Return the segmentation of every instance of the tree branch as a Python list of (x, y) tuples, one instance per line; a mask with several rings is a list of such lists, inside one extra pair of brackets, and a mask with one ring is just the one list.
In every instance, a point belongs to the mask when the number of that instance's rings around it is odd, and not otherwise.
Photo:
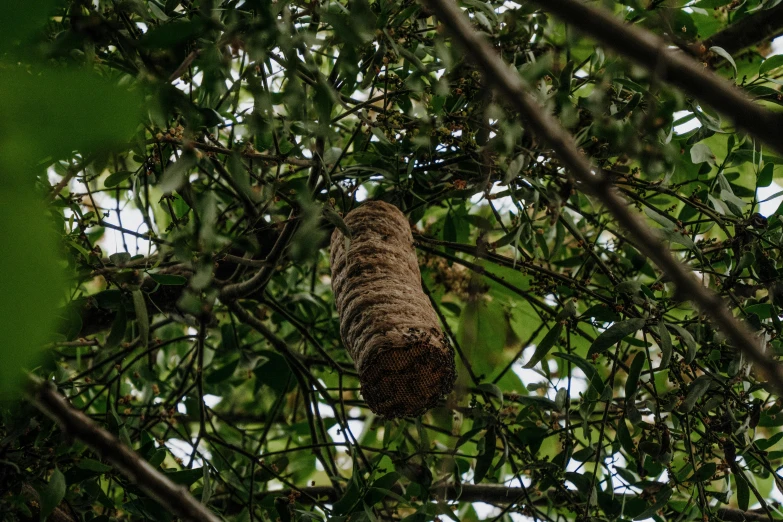
[(619, 54), (631, 59), (697, 99), (709, 105), (732, 120), (734, 124), (783, 155), (783, 145), (780, 130), (783, 126), (783, 113), (772, 112), (755, 103), (739, 91), (736, 86), (705, 69), (703, 65), (677, 50), (670, 49), (666, 42), (652, 33), (622, 22), (604, 10), (592, 8), (578, 0), (532, 0), (546, 11), (550, 12)]
[(783, 31), (783, 2), (772, 8), (759, 10), (705, 39), (701, 44), (708, 50), (714, 46), (721, 47), (731, 55), (764, 41), (780, 35)]
[(118, 438), (98, 426), (83, 413), (73, 408), (48, 382), (36, 382), (31, 379), (28, 392), (31, 401), (37, 408), (57, 422), (65, 432), (84, 443), (100, 454), (148, 495), (166, 509), (182, 519), (197, 522), (220, 522), (217, 517), (192, 497), (187, 489), (174, 483), (162, 473), (154, 468), (130, 448), (122, 444)]
[[(581, 190), (599, 199), (618, 221), (638, 243), (640, 248), (672, 280), (681, 296), (691, 300), (725, 334), (730, 342), (741, 351), (764, 372), (778, 394), (783, 394), (783, 370), (779, 364), (767, 356), (759, 346), (760, 342), (748, 328), (734, 317), (718, 296), (700, 284), (687, 268), (674, 258), (666, 245), (629, 207), (625, 200), (610, 183), (603, 171), (594, 167), (578, 151), (572, 136), (562, 128), (558, 121), (538, 104), (517, 72), (504, 63), (487, 42), (475, 32), (461, 10), (450, 0), (426, 0), (426, 4), (451, 31), (455, 38), (483, 70), (487, 81), (527, 122), (532, 131), (552, 147)], [(592, 27), (592, 10), (585, 11), (581, 3), (568, 0), (548, 0), (547, 6), (561, 6), (574, 3), (582, 11), (578, 21)], [(646, 33), (640, 33), (643, 40), (651, 39)], [(602, 26), (607, 34), (613, 32), (606, 26)]]
[[(523, 488), (492, 485), (476, 485), (464, 484), (458, 487), (451, 485), (433, 487), (430, 491), (431, 496), (448, 501), (473, 502), (483, 502), (495, 505), (501, 505), (513, 503), (520, 503), (520, 499), (524, 498), (525, 492)], [(329, 486), (314, 486), (302, 488), (296, 491), (288, 490), (271, 491), (260, 493), (260, 499), (271, 495), (282, 497), (288, 497), (292, 495), (302, 495), (297, 497), (297, 501), (306, 504), (313, 503), (315, 498), (328, 503), (333, 503), (340, 499), (341, 493)], [(767, 515), (756, 511), (744, 511), (728, 508), (718, 508), (717, 513), (719, 518), (727, 522), (739, 522), (768, 521)], [(400, 485), (396, 484), (390, 490), (399, 495), (404, 493)], [(546, 500), (550, 495), (544, 495), (533, 501), (538, 504), (537, 499)]]
[[(231, 155), (237, 151), (197, 141), (184, 141), (164, 135), (160, 139), (154, 140), (150, 140), (150, 143), (168, 143), (181, 148), (185, 149), (189, 147), (200, 150), (225, 155)], [(291, 157), (271, 155), (247, 150), (241, 153), (241, 157), (264, 161), (276, 164), (280, 163), (298, 166), (307, 167), (315, 165), (317, 161)]]
[[(273, 247), (264, 261), (265, 265), (252, 277), (245, 281), (228, 285), (221, 290), (220, 297), (223, 302), (247, 296), (254, 293), (262, 294), (265, 287), (274, 274), (278, 262), (282, 257), (298, 226), (299, 209), (293, 208), (290, 214), (288, 220)], [(324, 147), (324, 140), (320, 137), (316, 142), (316, 148), (314, 156), (317, 162), (311, 169), (307, 183), (307, 190), (313, 191), (323, 170), (322, 160)]]

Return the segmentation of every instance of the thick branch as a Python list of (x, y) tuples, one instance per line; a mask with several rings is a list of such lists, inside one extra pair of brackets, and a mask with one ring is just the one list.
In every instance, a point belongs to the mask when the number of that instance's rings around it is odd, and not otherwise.
[[(488, 85), (492, 85), (505, 100), (521, 114), (535, 134), (554, 149), (563, 164), (578, 183), (581, 190), (598, 198), (637, 242), (640, 248), (672, 281), (681, 295), (691, 300), (727, 337), (732, 344), (739, 349), (764, 372), (777, 392), (783, 394), (783, 371), (777, 362), (767, 357), (760, 347), (760, 342), (748, 328), (734, 317), (718, 296), (700, 284), (686, 267), (675, 259), (665, 244), (629, 207), (601, 170), (593, 167), (578, 151), (572, 136), (530, 95), (519, 74), (502, 61), (487, 42), (474, 31), (467, 19), (451, 0), (426, 0), (427, 5), (453, 33), (456, 39), (484, 71)], [(546, 6), (576, 3), (581, 9), (582, 4), (568, 0), (549, 0)], [(591, 25), (594, 21), (582, 19), (592, 14), (583, 10), (581, 21)], [(646, 41), (647, 34), (641, 33)]]
[[(545, 10), (552, 13), (621, 55), (628, 57), (651, 71), (662, 79), (678, 87), (695, 98), (709, 105), (732, 120), (735, 125), (776, 150), (779, 154), (783, 154), (783, 140), (779, 129), (783, 126), (783, 114), (770, 111), (753, 102), (728, 81), (718, 77), (699, 63), (678, 50), (670, 49), (665, 41), (648, 31), (623, 23), (604, 10), (592, 8), (578, 0), (532, 0)], [(471, 49), (472, 54), (477, 54), (477, 50)]]
[(783, 33), (783, 2), (770, 9), (762, 9), (732, 24), (703, 41), (702, 44), (707, 50), (711, 47), (717, 46), (722, 48), (732, 55), (747, 48), (769, 39), (773, 38)]
[(66, 399), (47, 383), (31, 382), (29, 393), (31, 401), (37, 408), (57, 422), (65, 432), (84, 443), (100, 454), (148, 495), (171, 513), (185, 520), (200, 522), (219, 522), (218, 518), (190, 495), (187, 489), (174, 483), (162, 473), (154, 468), (130, 448), (122, 444), (118, 438), (98, 426), (84, 414), (70, 406)]

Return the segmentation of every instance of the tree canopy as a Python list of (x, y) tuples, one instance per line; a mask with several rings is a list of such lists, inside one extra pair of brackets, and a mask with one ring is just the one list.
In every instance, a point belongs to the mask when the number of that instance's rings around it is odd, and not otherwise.
[[(770, 41), (783, 32), (783, 5), (776, 0), (538, 0), (521, 2), (489, 0), (40, 0), (2, 5), (0, 52), (0, 236), (3, 240), (0, 370), (0, 510), (8, 520), (391, 521), (783, 520), (783, 400), (781, 321), (783, 299), (783, 190), (774, 182), (783, 176), (783, 60)], [(333, 292), (330, 238), (336, 229), (343, 255), (351, 254), (350, 211), (369, 201), (383, 201), (401, 210), (411, 226), (423, 292), (457, 361), (455, 388), (419, 417), (385, 418), (369, 409), (343, 338)]]

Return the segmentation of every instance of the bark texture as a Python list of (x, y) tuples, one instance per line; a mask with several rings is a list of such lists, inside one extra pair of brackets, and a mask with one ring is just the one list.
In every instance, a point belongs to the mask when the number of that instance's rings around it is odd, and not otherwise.
[(436, 313), (421, 286), (421, 278), (410, 227), (406, 217), (395, 207), (384, 202), (371, 201), (350, 212), (344, 219), (352, 234), (347, 253), (344, 235), (336, 228), (331, 239), (331, 259), (332, 285), (340, 321), (340, 330), (344, 345), (352, 357), (360, 377), (363, 396), (372, 411), (385, 417), (416, 416), (434, 406), (440, 398), (451, 391), (456, 376), (454, 352), (442, 330)]

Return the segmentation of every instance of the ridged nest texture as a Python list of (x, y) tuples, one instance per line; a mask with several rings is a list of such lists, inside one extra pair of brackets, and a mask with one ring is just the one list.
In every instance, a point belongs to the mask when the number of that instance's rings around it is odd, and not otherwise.
[(456, 377), (454, 352), (442, 330), (436, 313), (421, 286), (421, 278), (410, 226), (404, 214), (393, 205), (379, 201), (370, 201), (348, 213), (344, 220), (351, 233), (350, 241), (346, 242), (342, 232), (336, 228), (331, 239), (331, 259), (332, 285), (340, 321), (341, 337), (359, 373), (363, 397), (372, 411), (382, 416), (392, 418), (418, 415), (437, 404), (438, 400), (451, 391)]

